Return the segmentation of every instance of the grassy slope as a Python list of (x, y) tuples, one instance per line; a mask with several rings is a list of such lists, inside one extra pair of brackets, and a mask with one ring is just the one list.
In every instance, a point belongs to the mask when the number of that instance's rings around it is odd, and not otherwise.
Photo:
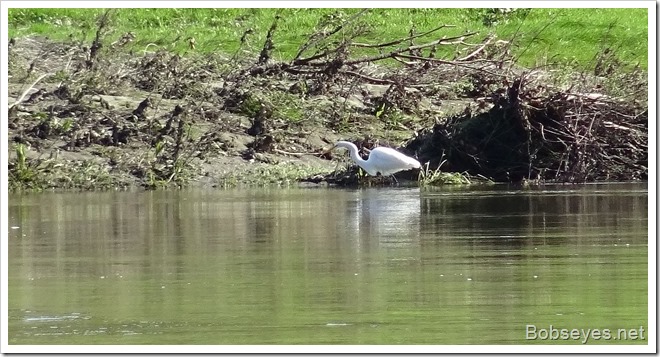
[[(532, 9), (528, 13), (524, 10), (505, 15), (494, 15), (487, 9), (372, 9), (364, 19), (371, 30), (364, 41), (376, 42), (384, 38), (391, 39), (407, 36), (412, 24), (420, 32), (431, 29), (441, 24), (454, 24), (456, 28), (444, 30), (443, 35), (451, 36), (468, 31), (478, 31), (481, 38), (494, 31), (500, 39), (516, 39), (514, 53), (520, 56), (520, 64), (527, 66), (558, 62), (577, 67), (591, 67), (597, 54), (605, 48), (613, 48), (622, 62), (632, 65), (639, 63), (642, 67), (647, 68), (647, 9)], [(197, 51), (207, 52), (214, 51), (233, 53), (238, 49), (240, 36), (249, 28), (254, 30), (247, 42), (247, 49), (253, 52), (259, 51), (277, 9), (119, 9), (110, 38), (116, 38), (129, 31), (137, 35), (134, 48), (140, 50), (151, 43), (180, 52), (186, 51), (186, 39), (191, 36), (196, 39)], [(104, 10), (98, 9), (9, 9), (9, 33), (11, 37), (37, 33), (63, 39), (70, 37), (91, 41), (96, 27), (95, 18)], [(336, 14), (336, 9), (285, 9), (281, 12), (282, 18), (275, 36), (275, 55), (283, 59), (291, 58), (322, 17)], [(347, 18), (359, 9), (344, 9), (338, 15)], [(496, 20), (495, 25), (487, 26), (488, 20)], [(434, 38), (420, 38), (417, 43)]]

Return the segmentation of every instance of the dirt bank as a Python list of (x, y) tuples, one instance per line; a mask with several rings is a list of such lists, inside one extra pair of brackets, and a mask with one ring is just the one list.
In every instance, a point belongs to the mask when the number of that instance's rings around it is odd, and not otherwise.
[[(11, 39), (9, 51), (9, 180), (11, 189), (79, 188), (92, 189), (139, 186), (150, 188), (198, 185), (220, 187), (308, 182), (354, 183), (362, 179), (355, 168), (346, 169), (345, 152), (325, 153), (336, 140), (353, 140), (366, 152), (377, 144), (395, 147), (429, 165), (423, 183), (442, 182), (440, 172), (457, 172), (463, 177), (507, 181), (532, 180), (570, 182), (597, 180), (646, 180), (647, 171), (648, 114), (645, 71), (628, 70), (615, 87), (612, 83), (614, 75), (576, 73), (559, 77), (549, 71), (516, 69), (506, 55), (508, 43), (487, 37), (459, 49), (454, 59), (433, 59), (432, 48), (464, 39), (445, 39), (421, 45), (398, 42), (395, 49), (377, 56), (353, 56), (350, 41), (312, 49), (285, 63), (271, 59), (268, 46), (255, 58), (214, 54), (181, 56), (163, 51), (126, 52), (121, 48), (132, 40), (130, 32), (114, 43), (104, 43), (101, 28), (94, 42), (55, 42), (35, 37)], [(381, 66), (383, 59), (400, 61), (401, 66)], [(396, 176), (416, 180), (418, 172)]]

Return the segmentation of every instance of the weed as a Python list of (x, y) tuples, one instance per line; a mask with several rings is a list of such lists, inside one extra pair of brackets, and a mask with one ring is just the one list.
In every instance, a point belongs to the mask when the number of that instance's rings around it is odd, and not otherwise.
[(304, 114), (302, 106), (302, 101), (298, 96), (288, 93), (280, 91), (274, 91), (269, 98), (274, 108), (274, 118), (280, 119), (286, 122), (292, 122), (296, 123), (302, 121), (304, 117)]
[(290, 162), (286, 162), (276, 165), (258, 165), (243, 172), (239, 173), (235, 171), (231, 171), (220, 177), (220, 182), (223, 187), (234, 187), (247, 186), (251, 187), (262, 186), (274, 186), (285, 187), (292, 186), (302, 179), (328, 170), (311, 165), (302, 165)]
[(421, 186), (448, 185), (454, 185), (461, 184), (463, 185), (471, 183), (470, 179), (465, 175), (461, 173), (456, 173), (442, 172), (440, 169), (441, 164), (434, 170), (430, 169), (428, 162), (423, 170), (420, 170), (419, 177), (419, 181)]
[(47, 182), (44, 177), (40, 172), (39, 162), (37, 161), (28, 160), (26, 153), (27, 148), (24, 144), (20, 143), (15, 145), (14, 149), (16, 156), (15, 160), (9, 162), (8, 169), (8, 185), (11, 190), (33, 190), (38, 191), (42, 190), (47, 186)]
[(444, 157), (444, 152), (439, 160), (440, 162), (435, 170), (430, 169), (428, 161), (425, 166), (419, 172), (418, 180), (421, 186), (449, 185), (466, 184), (470, 184), (471, 180), (468, 176), (461, 173), (442, 172), (440, 168), (448, 161)]
[(265, 104), (265, 100), (259, 96), (251, 93), (246, 95), (245, 99), (239, 104), (239, 112), (244, 115), (248, 117), (253, 118), (257, 116), (262, 109)]
[(76, 161), (61, 160), (56, 162), (54, 158), (42, 159), (28, 159), (26, 153), (27, 147), (23, 144), (18, 144), (14, 146), (16, 158), (10, 161), (8, 167), (8, 185), (10, 190), (33, 191), (40, 191), (50, 188), (91, 190), (92, 189), (106, 189), (122, 185), (115, 179), (108, 173), (107, 167), (92, 160)]
[(72, 128), (75, 121), (71, 118), (67, 118), (62, 121), (62, 122), (57, 124), (56, 129), (60, 134), (65, 134), (69, 132)]
[(167, 187), (167, 182), (161, 178), (159, 174), (155, 173), (153, 169), (148, 169), (146, 177), (147, 175), (146, 181), (144, 185), (146, 189), (156, 190), (157, 189), (162, 189)]

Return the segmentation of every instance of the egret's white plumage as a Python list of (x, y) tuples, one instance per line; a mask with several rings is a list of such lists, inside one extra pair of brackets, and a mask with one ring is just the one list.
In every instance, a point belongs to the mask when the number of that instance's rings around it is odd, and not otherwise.
[(405, 155), (391, 148), (383, 147), (377, 147), (372, 150), (367, 160), (362, 159), (359, 154), (357, 146), (351, 142), (345, 141), (340, 141), (335, 144), (334, 148), (341, 147), (349, 150), (351, 159), (371, 176), (377, 176), (379, 172), (382, 176), (388, 176), (400, 171), (416, 168), (420, 168), (421, 164), (415, 159)]

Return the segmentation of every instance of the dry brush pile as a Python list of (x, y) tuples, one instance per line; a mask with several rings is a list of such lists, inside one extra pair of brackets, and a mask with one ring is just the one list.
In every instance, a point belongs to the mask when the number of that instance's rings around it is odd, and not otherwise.
[(522, 75), (492, 96), (493, 107), (487, 111), (475, 114), (468, 111), (422, 131), (419, 136), (408, 145), (408, 149), (418, 152), (421, 159), (438, 165), (442, 157), (446, 170), (484, 176), (496, 181), (510, 181), (533, 180), (556, 182), (617, 181), (646, 180), (648, 173), (648, 111), (645, 101), (615, 99), (599, 93), (584, 93), (567, 90), (554, 90), (527, 82)]

